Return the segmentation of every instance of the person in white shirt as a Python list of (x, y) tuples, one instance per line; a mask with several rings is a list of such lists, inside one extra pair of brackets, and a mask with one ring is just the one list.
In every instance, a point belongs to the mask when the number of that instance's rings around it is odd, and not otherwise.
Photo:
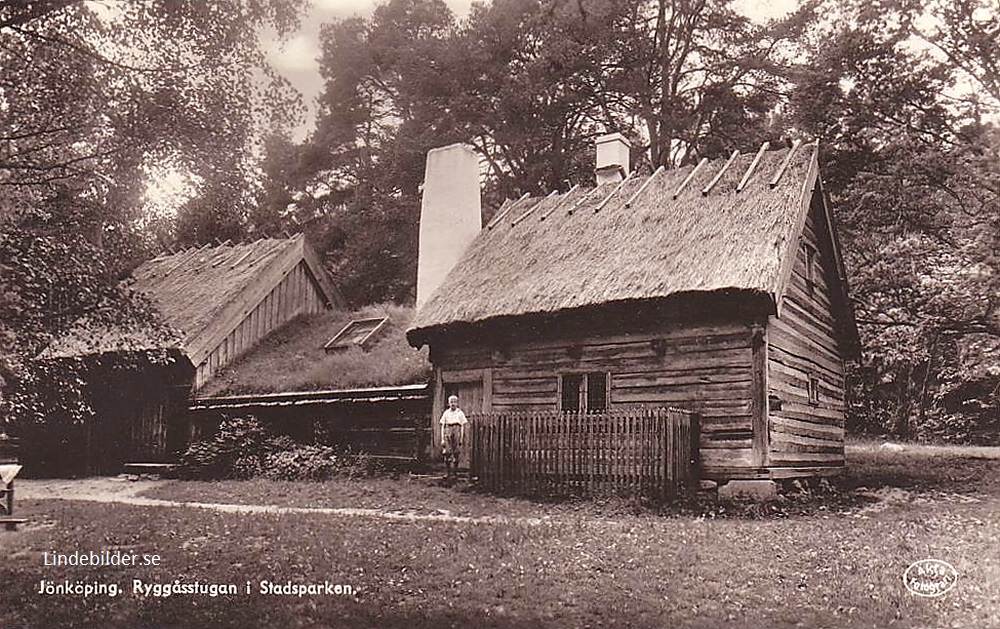
[(448, 398), (448, 407), (443, 413), (440, 420), (442, 450), (447, 476), (450, 480), (456, 470), (461, 452), (465, 439), (465, 427), (469, 423), (464, 413), (458, 406), (458, 397), (453, 395)]

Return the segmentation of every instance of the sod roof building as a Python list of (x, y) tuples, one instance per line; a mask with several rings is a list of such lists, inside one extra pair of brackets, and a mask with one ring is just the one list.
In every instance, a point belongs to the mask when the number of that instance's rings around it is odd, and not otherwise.
[(165, 461), (186, 444), (190, 436), (181, 427), (191, 394), (203, 388), (215, 373), (259, 344), (265, 337), (294, 318), (345, 306), (344, 298), (328, 278), (302, 234), (291, 238), (265, 239), (247, 243), (194, 247), (176, 253), (164, 254), (142, 264), (132, 273), (132, 288), (152, 304), (155, 321), (108, 325), (98, 324), (88, 318), (81, 319), (68, 333), (55, 340), (38, 358), (50, 361), (80, 361), (88, 365), (86, 379), (95, 413), (84, 442), (85, 460), (81, 465), (86, 472), (119, 472), (124, 461)]
[[(434, 279), (418, 285), (418, 311), (407, 334), (412, 346), (430, 345), (436, 388), (435, 415), (448, 395), (457, 392), (467, 413), (539, 410), (598, 411), (636, 406), (680, 408), (699, 412), (701, 476), (721, 480), (804, 476), (837, 473), (844, 464), (845, 362), (860, 351), (836, 234), (822, 188), (816, 144), (761, 150), (642, 176), (629, 172), (629, 144), (615, 133), (598, 140), (597, 186), (507, 201), (488, 224), (466, 236), (465, 223), (481, 225), (475, 155), (459, 144), (429, 154), (421, 235), (420, 274)], [(443, 248), (454, 262), (432, 260)], [(476, 185), (476, 199), (465, 189)]]

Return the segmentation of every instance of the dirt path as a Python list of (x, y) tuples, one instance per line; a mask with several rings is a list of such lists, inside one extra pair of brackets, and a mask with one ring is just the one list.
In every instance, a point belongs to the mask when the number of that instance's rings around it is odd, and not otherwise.
[(153, 481), (145, 480), (133, 481), (117, 478), (90, 478), (75, 480), (19, 480), (16, 484), (16, 499), (61, 500), (127, 504), (136, 506), (204, 509), (220, 512), (253, 515), (291, 515), (298, 514), (346, 517), (365, 517), (404, 521), (426, 521), (471, 524), (519, 524), (533, 526), (554, 523), (550, 518), (483, 516), (475, 517), (453, 515), (444, 510), (432, 514), (364, 508), (327, 508), (283, 507), (271, 505), (249, 505), (166, 500), (143, 497), (142, 493), (164, 484), (168, 481)]

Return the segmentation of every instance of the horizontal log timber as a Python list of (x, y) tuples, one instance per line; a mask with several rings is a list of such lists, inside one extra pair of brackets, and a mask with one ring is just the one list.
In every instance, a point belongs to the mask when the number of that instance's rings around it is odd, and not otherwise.
[(712, 372), (701, 374), (673, 370), (667, 374), (663, 372), (618, 374), (612, 373), (612, 387), (617, 388), (642, 388), (664, 386), (669, 387), (695, 385), (707, 386), (711, 385), (720, 386), (750, 386), (751, 380), (749, 370), (742, 369), (723, 369)]
[(816, 409), (816, 407), (805, 405), (789, 405), (783, 407), (781, 411), (771, 414), (776, 416), (814, 423), (818, 425), (824, 424), (830, 426), (844, 427), (844, 416), (843, 412), (824, 409)]
[(789, 302), (787, 310), (783, 311), (784, 316), (781, 320), (797, 337), (804, 344), (825, 352), (829, 357), (840, 360), (841, 352), (834, 330), (832, 326), (822, 327), (817, 327), (801, 317), (796, 311), (797, 307), (793, 302)]
[(802, 466), (786, 465), (761, 468), (726, 466), (722, 465), (702, 466), (701, 477), (722, 482), (732, 479), (761, 480), (766, 479), (778, 480), (807, 477), (830, 477), (842, 475), (845, 469), (842, 464), (822, 464), (813, 466)]
[(702, 478), (723, 482), (733, 479), (756, 480), (767, 479), (771, 478), (771, 470), (767, 468), (759, 468), (748, 465), (739, 466), (727, 465), (723, 463), (719, 464), (707, 464), (703, 460), (700, 473)]
[(805, 359), (789, 354), (782, 349), (775, 347), (775, 356), (770, 359), (769, 364), (772, 373), (785, 376), (787, 381), (804, 383), (807, 376), (813, 375), (839, 389), (839, 384), (843, 379), (843, 373), (835, 373), (819, 367)]
[[(634, 330), (627, 333), (602, 333), (594, 328), (593, 322), (587, 322), (590, 324), (575, 333), (556, 334), (541, 340), (514, 340), (507, 343), (528, 350), (558, 349), (570, 343), (591, 343), (604, 346), (623, 345), (647, 342), (651, 340), (661, 338), (669, 340), (698, 339), (732, 336), (737, 337), (746, 332), (748, 326), (744, 323), (730, 322), (717, 324), (689, 323), (659, 323), (641, 331)], [(474, 351), (489, 351), (486, 343), (488, 339), (479, 338), (473, 339), (472, 344), (449, 347), (443, 351), (449, 352), (470, 349)]]
[(829, 424), (831, 419), (843, 419), (846, 407), (841, 401), (823, 399), (818, 403), (809, 402), (807, 392), (803, 389), (788, 390), (774, 389), (769, 394), (777, 397), (780, 402), (780, 408), (775, 408), (770, 414), (799, 418), (795, 413), (807, 415), (801, 418), (807, 421)]
[(557, 390), (557, 377), (550, 373), (544, 376), (534, 377), (511, 377), (502, 375), (499, 371), (494, 371), (493, 379), (494, 389), (494, 393), (523, 392), (550, 392), (555, 393)]
[[(770, 371), (780, 370), (793, 377), (805, 378), (807, 374), (811, 374), (834, 386), (838, 389), (842, 389), (843, 373), (831, 371), (827, 368), (798, 355), (790, 353), (782, 347), (770, 346), (768, 366)], [(781, 370), (782, 365), (787, 369)]]
[(748, 438), (738, 439), (716, 439), (712, 437), (703, 435), (699, 442), (700, 447), (703, 452), (707, 450), (739, 450), (752, 448), (752, 439)]
[(845, 431), (841, 426), (799, 420), (783, 415), (771, 414), (770, 423), (773, 433), (785, 433), (791, 435), (799, 435), (832, 441), (843, 442)]
[(515, 404), (544, 407), (548, 410), (554, 409), (559, 400), (554, 391), (550, 393), (523, 393), (513, 394), (507, 393), (503, 394), (493, 393), (492, 404), (499, 406)]
[[(685, 342), (700, 339), (729, 339), (738, 338), (745, 334), (747, 326), (743, 323), (730, 323), (723, 325), (700, 325), (696, 324), (676, 325), (662, 325), (640, 332), (630, 332), (626, 334), (601, 334), (594, 332), (593, 327), (588, 327), (585, 333), (560, 335), (556, 338), (541, 340), (529, 340), (515, 341), (514, 345), (526, 352), (555, 350), (568, 344), (590, 344), (611, 347), (618, 345), (626, 346), (631, 344), (648, 342), (654, 339), (664, 339), (668, 341)], [(441, 348), (443, 358), (450, 357), (453, 352), (489, 352), (491, 348), (481, 345), (478, 339), (471, 344), (460, 344)]]
[(795, 316), (805, 323), (819, 329), (832, 329), (834, 321), (830, 304), (824, 292), (818, 290), (809, 295), (806, 289), (796, 283), (790, 286), (784, 298), (782, 318), (786, 317), (783, 309), (793, 305), (795, 309)]
[(752, 447), (737, 449), (700, 449), (701, 462), (703, 466), (748, 467), (752, 467)]
[(697, 404), (698, 412), (713, 415), (725, 415), (730, 414), (747, 415), (751, 414), (749, 398), (739, 399), (727, 396), (720, 392), (713, 397), (709, 398), (704, 397), (696, 391), (674, 391), (667, 389), (651, 393), (645, 392), (635, 392), (630, 389), (612, 391), (612, 400), (614, 404), (653, 406), (657, 405), (676, 406), (684, 409), (684, 404)]
[(816, 406), (829, 409), (842, 411), (844, 407), (843, 391), (821, 378), (817, 378), (820, 396), (818, 405), (810, 403), (808, 393), (808, 378), (806, 374), (791, 376), (772, 369), (770, 381), (770, 391), (776, 394), (784, 401), (794, 402)]
[[(771, 377), (769, 381), (771, 391), (785, 394), (778, 396), (787, 399), (800, 398), (803, 403), (808, 403), (808, 374), (799, 372), (795, 375), (786, 374), (772, 365)], [(818, 383), (820, 398), (820, 407), (843, 410), (844, 406), (844, 394), (842, 389), (836, 385), (820, 377)]]
[(691, 382), (669, 383), (651, 385), (613, 386), (613, 391), (622, 395), (632, 396), (653, 395), (663, 395), (665, 400), (670, 399), (691, 400), (718, 398), (722, 399), (737, 398), (744, 398), (750, 396), (751, 383), (749, 379), (718, 383)]
[(628, 358), (642, 358), (659, 356), (652, 345), (656, 341), (664, 355), (681, 354), (749, 348), (748, 333), (745, 329), (737, 333), (713, 336), (677, 338), (673, 337), (657, 337), (639, 342), (632, 342), (626, 345), (583, 345), (581, 358), (593, 360)]
[[(495, 376), (502, 378), (513, 377), (523, 378), (551, 376), (561, 370), (588, 371), (605, 370), (614, 373), (658, 373), (662, 370), (666, 373), (688, 369), (738, 368), (745, 366), (749, 369), (750, 350), (742, 348), (738, 350), (718, 351), (708, 351), (671, 356), (629, 359), (597, 361), (571, 358), (567, 355), (551, 361), (537, 365), (522, 365), (515, 366), (508, 363), (501, 363), (493, 365)], [(483, 363), (480, 368), (490, 366)]]
[[(730, 352), (714, 355), (712, 360), (707, 363), (697, 357), (671, 357), (670, 361), (647, 362), (632, 370), (617, 368), (613, 371), (614, 377), (626, 380), (632, 378), (653, 378), (657, 377), (672, 378), (676, 377), (691, 378), (725, 378), (741, 375), (748, 378), (749, 366), (746, 362), (747, 353), (742, 350), (738, 352)], [(731, 362), (725, 359), (733, 359)]]
[(773, 320), (769, 332), (770, 347), (779, 349), (798, 358), (810, 361), (817, 366), (822, 367), (835, 374), (843, 371), (842, 360), (839, 355), (825, 348), (817, 346), (801, 338), (796, 330), (790, 327), (787, 323), (780, 320)]
[(567, 365), (588, 363), (601, 364), (618, 364), (625, 360), (637, 365), (647, 364), (651, 361), (661, 361), (668, 362), (675, 357), (689, 356), (706, 361), (705, 355), (735, 350), (749, 350), (749, 344), (746, 339), (724, 339), (711, 342), (689, 342), (674, 344), (666, 343), (661, 345), (663, 353), (658, 355), (653, 348), (653, 340), (627, 348), (617, 348), (613, 351), (585, 344), (578, 345), (568, 344), (553, 350), (526, 352), (519, 348), (511, 348), (507, 353), (506, 359), (501, 359), (496, 365), (514, 369), (522, 367), (536, 368), (540, 365)]
[(776, 444), (772, 444), (772, 461), (786, 461), (785, 457), (793, 457), (802, 454), (824, 453), (825, 454), (835, 454), (842, 459), (844, 456), (844, 450), (843, 446), (832, 445), (822, 446), (808, 446), (792, 443), (783, 442)]
[(701, 432), (704, 434), (710, 434), (714, 432), (721, 431), (751, 430), (751, 415), (749, 413), (741, 415), (701, 415), (700, 420)]
[(825, 353), (831, 358), (835, 360), (839, 359), (840, 353), (832, 328), (824, 328), (812, 326), (808, 321), (801, 319), (796, 311), (797, 305), (793, 302), (789, 302), (783, 313), (782, 322), (797, 335), (797, 338), (805, 344)]
[(818, 463), (827, 463), (842, 462), (844, 459), (844, 453), (825, 453), (805, 452), (801, 453), (776, 451), (771, 453), (771, 462), (773, 465), (792, 464), (798, 464), (811, 462)]
[[(786, 449), (786, 446), (797, 445), (795, 446), (822, 448), (835, 448), (842, 453), (845, 445), (842, 442), (832, 439), (817, 438), (791, 434), (774, 430), (771, 435), (775, 449)], [(819, 449), (815, 451), (826, 451)]]

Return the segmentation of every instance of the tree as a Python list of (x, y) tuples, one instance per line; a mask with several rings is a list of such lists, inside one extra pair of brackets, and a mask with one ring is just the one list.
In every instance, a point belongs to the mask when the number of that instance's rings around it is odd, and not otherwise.
[[(947, 393), (988, 375), (990, 361), (1000, 375), (1000, 358), (963, 364), (961, 357), (987, 337), (1000, 338), (1000, 270), (996, 253), (1000, 238), (1000, 178), (993, 167), (997, 154), (996, 130), (981, 122), (975, 103), (982, 105), (981, 97), (963, 98), (959, 87), (964, 69), (914, 42), (921, 9), (901, 2), (877, 8), (845, 1), (827, 3), (826, 11), (839, 15), (836, 24), (815, 24), (811, 35), (824, 45), (811, 45), (811, 57), (795, 74), (797, 85), (790, 102), (795, 123), (824, 140), (827, 184), (843, 232), (844, 250), (868, 363), (859, 371), (867, 380), (857, 384), (869, 398), (861, 410), (887, 409), (880, 417), (855, 416), (857, 423), (903, 435), (970, 433), (975, 417), (946, 412), (939, 403)], [(1000, 408), (1000, 401), (986, 387), (978, 404)]]
[(448, 116), (442, 113), (449, 79), (441, 64), (448, 40), (455, 28), (454, 17), (443, 0), (393, 0), (378, 7), (371, 18), (340, 20), (323, 27), (321, 72), (326, 82), (315, 133), (299, 152), (293, 169), (273, 169), (265, 186), (272, 204), (265, 213), (308, 228), (317, 249), (325, 254), (341, 288), (356, 303), (390, 300), (401, 302), (411, 298), (416, 272), (417, 221), (425, 151), (458, 135), (449, 135)]
[[(236, 209), (232, 212), (241, 218), (249, 201), (258, 127), (279, 123), (276, 111), (290, 112), (288, 92), (267, 68), (257, 47), (257, 26), (264, 22), (287, 29), (295, 18), (295, 0), (257, 0), (247, 3), (158, 2), (114, 3), (107, 8), (82, 2), (12, 2), (0, 8), (0, 184), (7, 194), (7, 208), (39, 202), (62, 190), (95, 203), (92, 238), (99, 239), (105, 226), (125, 227), (139, 217), (151, 165), (187, 171), (200, 179), (207, 197)], [(270, 80), (261, 85), (260, 72)]]
[[(0, 261), (0, 337), (14, 340), (0, 354), (0, 377), (8, 394), (22, 377), (27, 363), (52, 337), (84, 314), (133, 312), (132, 297), (117, 288), (118, 281), (151, 252), (143, 197), (152, 171), (173, 168), (191, 173), (202, 185), (188, 205), (192, 218), (183, 217), (181, 231), (190, 241), (242, 235), (256, 185), (257, 128), (282, 122), (276, 111), (292, 112), (287, 91), (278, 81), (260, 82), (267, 71), (257, 47), (257, 26), (266, 23), (284, 31), (296, 20), (297, 0), (257, 0), (208, 3), (189, 1), (91, 3), (61, 0), (35, 1), (17, 0), (0, 4)], [(204, 219), (210, 206), (219, 218)]]
[[(322, 67), (326, 84), (317, 131), (303, 149), (295, 191), (273, 197), (293, 208), (301, 223), (322, 215), (336, 224), (354, 213), (404, 226), (408, 230), (393, 242), (345, 231), (342, 224), (331, 231), (340, 235), (325, 241), (333, 266), (342, 272), (341, 281), (358, 287), (357, 301), (408, 298), (415, 276), (416, 212), (426, 150), (455, 141), (471, 142), (485, 161), (487, 208), (499, 206), (499, 200), (528, 192), (539, 194), (593, 181), (593, 137), (610, 130), (620, 130), (635, 139), (637, 157), (652, 149), (651, 166), (669, 165), (731, 148), (736, 137), (743, 148), (780, 133), (775, 112), (778, 79), (772, 71), (778, 40), (795, 30), (786, 25), (762, 31), (734, 13), (729, 1), (498, 0), (473, 7), (468, 20), (459, 26), (441, 0), (393, 0), (379, 7), (370, 19), (341, 20), (324, 28)], [(401, 262), (381, 269), (399, 269), (405, 276), (372, 284), (377, 274), (358, 268), (386, 251)]]
[[(1000, 46), (996, 45), (1000, 37), (1000, 15), (995, 4), (985, 0), (936, 0), (929, 3), (906, 7), (914, 17), (922, 12), (927, 19), (913, 21), (914, 33), (935, 47), (945, 55), (949, 64), (973, 80), (983, 92), (991, 98), (993, 110), (1000, 104)], [(973, 96), (977, 100), (981, 97)]]

